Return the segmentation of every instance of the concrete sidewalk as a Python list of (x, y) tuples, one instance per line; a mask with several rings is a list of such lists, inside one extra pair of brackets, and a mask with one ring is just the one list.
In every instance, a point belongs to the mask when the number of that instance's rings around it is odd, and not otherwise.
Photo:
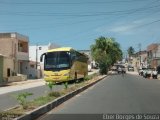
[(23, 81), (19, 82), (15, 82), (9, 83), (4, 86), (0, 87), (0, 96), (2, 94), (6, 94), (7, 93), (17, 91), (26, 89), (36, 87), (45, 85), (45, 81), (42, 79), (33, 79), (31, 80)]

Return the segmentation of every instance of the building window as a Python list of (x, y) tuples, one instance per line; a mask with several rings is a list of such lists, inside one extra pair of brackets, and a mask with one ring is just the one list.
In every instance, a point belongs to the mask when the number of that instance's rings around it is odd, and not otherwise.
[(39, 50), (43, 49), (41, 48), (43, 47), (39, 47)]
[(9, 67), (8, 69), (7, 67), (7, 75), (9, 78), (11, 74), (9, 73), (11, 72)]

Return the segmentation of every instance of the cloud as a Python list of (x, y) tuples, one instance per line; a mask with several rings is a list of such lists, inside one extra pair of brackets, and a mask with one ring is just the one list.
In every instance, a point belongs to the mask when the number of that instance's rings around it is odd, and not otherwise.
[(146, 22), (146, 19), (140, 19), (142, 20), (137, 20), (130, 22), (125, 22), (127, 21), (123, 22), (121, 21), (122, 22), (117, 22), (109, 26), (105, 26), (97, 28), (96, 31), (99, 32), (106, 34), (106, 33), (110, 33), (119, 34), (128, 35), (135, 34), (135, 30), (134, 28), (143, 24)]
[(131, 25), (126, 25), (124, 26), (118, 26), (110, 29), (109, 31), (111, 32), (120, 33), (128, 32), (135, 26)]

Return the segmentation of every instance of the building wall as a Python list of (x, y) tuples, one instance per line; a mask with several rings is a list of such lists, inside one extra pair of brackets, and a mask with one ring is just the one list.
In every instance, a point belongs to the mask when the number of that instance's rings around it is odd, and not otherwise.
[(9, 78), (8, 73), (8, 69), (10, 69), (10, 74), (9, 72), (10, 76), (11, 76), (15, 75), (16, 71), (14, 69), (14, 64), (13, 59), (8, 58), (4, 58), (3, 72), (3, 76), (4, 80), (7, 80), (8, 76)]
[(154, 68), (160, 65), (159, 62), (160, 64), (160, 44), (152, 44), (147, 47), (148, 56), (148, 60), (149, 66)]
[(30, 61), (22, 61), (20, 60), (18, 61), (19, 73), (22, 74), (28, 75), (29, 67), (29, 63), (28, 62)]
[(3, 81), (3, 56), (0, 56), (0, 85)]
[(20, 60), (29, 60), (29, 53), (19, 52), (17, 54), (17, 58), (15, 59)]
[(154, 52), (153, 56), (156, 57), (160, 57), (160, 45), (158, 45), (158, 47), (156, 51)]
[(16, 51), (15, 47), (17, 47), (16, 41), (14, 41), (15, 39), (4, 38), (0, 38), (0, 54), (1, 54), (5, 55), (3, 56), (12, 57), (10, 58), (15, 57), (16, 53)]
[(40, 62), (40, 57), (43, 53), (47, 52), (48, 48), (48, 45), (41, 45), (37, 46), (33, 45), (35, 46), (29, 46), (29, 60), (32, 61), (36, 61), (36, 47), (37, 49), (37, 62)]
[[(54, 44), (50, 44), (50, 43), (47, 45), (33, 45), (29, 46), (29, 60), (33, 62), (34, 62), (34, 68), (30, 67), (29, 68), (29, 76), (33, 76), (29, 78), (39, 78), (43, 76), (43, 70), (44, 66), (43, 68), (44, 65), (43, 64), (45, 63), (41, 62), (40, 61), (40, 56), (44, 53), (48, 51), (50, 49), (52, 49), (60, 47), (61, 46)], [(37, 70), (36, 67), (36, 48), (37, 50)]]
[[(25, 61), (29, 61), (28, 43), (29, 40), (28, 37), (25, 36), (17, 33), (0, 33), (0, 54), (1, 54), (7, 57), (4, 63), (4, 77), (7, 77), (7, 69), (10, 69), (11, 73), (11, 74), (16, 75), (18, 73), (22, 73), (26, 75), (27, 75), (28, 72), (25, 70), (23, 69), (26, 68), (28, 62)], [(24, 61), (22, 62), (26, 62), (27, 63), (25, 64), (23, 64), (23, 68), (21, 70), (19, 67), (19, 60)]]
[(37, 75), (36, 69), (36, 65), (34, 64), (30, 64), (29, 69), (30, 69), (29, 72), (29, 78), (36, 78), (36, 73)]

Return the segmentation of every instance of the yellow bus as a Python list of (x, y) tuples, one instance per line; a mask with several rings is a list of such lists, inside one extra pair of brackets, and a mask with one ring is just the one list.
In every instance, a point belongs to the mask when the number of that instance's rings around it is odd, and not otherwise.
[(61, 47), (63, 48), (59, 48), (48, 50), (47, 52), (42, 54), (40, 59), (41, 63), (44, 59), (44, 80), (47, 82), (63, 82), (71, 80), (76, 80), (80, 78), (84, 78), (88, 73), (88, 66), (87, 61), (88, 63), (88, 57), (84, 54), (80, 53), (77, 51), (69, 47)]

